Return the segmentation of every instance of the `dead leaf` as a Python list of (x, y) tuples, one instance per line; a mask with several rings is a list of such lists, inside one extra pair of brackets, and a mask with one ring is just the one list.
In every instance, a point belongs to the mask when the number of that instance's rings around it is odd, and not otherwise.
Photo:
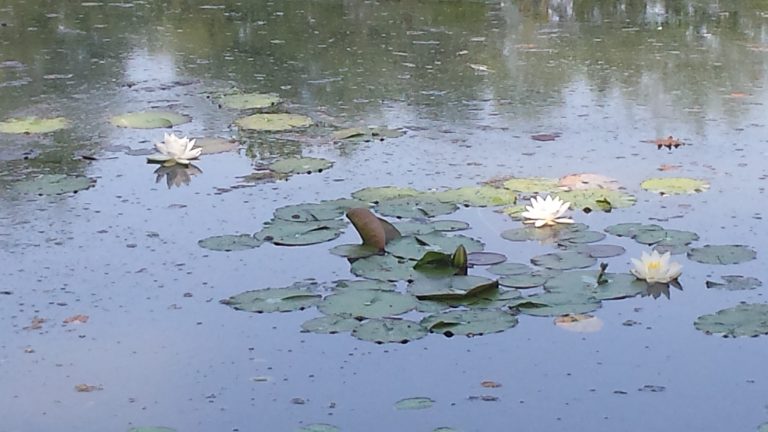
[(568, 190), (592, 189), (599, 188), (604, 189), (617, 190), (621, 187), (617, 180), (603, 175), (590, 173), (582, 173), (578, 174), (571, 174), (560, 178), (558, 186), (570, 189)]
[(749, 94), (742, 92), (732, 92), (726, 97), (733, 98), (743, 98), (749, 96)]
[(487, 380), (481, 382), (481, 386), (487, 388), (498, 388), (502, 386), (501, 384), (493, 381)]
[(85, 384), (78, 384), (74, 386), (74, 387), (77, 392), (90, 392), (103, 390), (103, 387), (99, 385), (100, 386)]
[(378, 217), (366, 208), (352, 208), (346, 214), (348, 219), (350, 220), (360, 236), (364, 245), (371, 246), (381, 251), (388, 242), (396, 238), (400, 237), (400, 232), (392, 225), (389, 222)]
[(555, 318), (554, 323), (561, 328), (569, 331), (581, 333), (589, 333), (596, 332), (602, 329), (603, 325), (603, 321), (593, 315), (585, 314), (568, 314)]
[(653, 144), (657, 146), (658, 149), (665, 148), (670, 149), (674, 148), (678, 148), (681, 146), (685, 145), (685, 143), (678, 139), (670, 135), (666, 138), (659, 138), (652, 140), (645, 141)]
[(555, 132), (553, 133), (544, 133), (531, 135), (531, 139), (542, 142), (553, 141), (560, 137), (560, 133)]
[(657, 169), (660, 171), (673, 171), (682, 168), (682, 165), (665, 164), (661, 164)]
[(22, 328), (25, 330), (37, 330), (42, 328), (42, 324), (46, 322), (47, 321), (45, 318), (41, 318), (36, 316), (31, 320), (30, 325)]
[(77, 323), (85, 323), (89, 320), (89, 316), (81, 314), (77, 314), (77, 315), (72, 316), (65, 319), (63, 321), (64, 324)]

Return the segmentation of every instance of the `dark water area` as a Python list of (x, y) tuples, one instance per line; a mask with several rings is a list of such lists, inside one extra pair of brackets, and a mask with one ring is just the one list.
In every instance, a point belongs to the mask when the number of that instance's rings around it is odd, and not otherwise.
[[(694, 329), (696, 318), (741, 303), (764, 303), (765, 286), (739, 291), (708, 289), (705, 283), (729, 274), (767, 280), (765, 223), (768, 77), (768, 4), (763, 1), (650, 0), (598, 1), (233, 1), (105, 2), (0, 0), (0, 119), (67, 117), (71, 127), (44, 134), (0, 134), (0, 432), (67, 430), (128, 430), (134, 427), (165, 426), (180, 431), (294, 430), (320, 422), (343, 430), (464, 431), (651, 430), (752, 431), (768, 420), (766, 338), (723, 338)], [(673, 289), (669, 298), (643, 296), (607, 302), (593, 314), (604, 323), (597, 333), (566, 332), (550, 318), (520, 315), (516, 328), (476, 337), (430, 335), (406, 344), (373, 344), (348, 336), (301, 333), (300, 324), (321, 314), (315, 309), (283, 313), (249, 314), (222, 305), (218, 301), (246, 290), (285, 286), (310, 279), (322, 282), (353, 278), (348, 261), (327, 252), (333, 246), (360, 240), (351, 227), (330, 243), (298, 247), (263, 246), (245, 251), (217, 252), (198, 247), (198, 241), (213, 235), (257, 232), (279, 206), (340, 198), (366, 187), (388, 185), (428, 190), (462, 187), (505, 176), (559, 178), (572, 173), (596, 173), (617, 179), (638, 203), (608, 212), (572, 212), (572, 217), (598, 231), (616, 223), (637, 222), (696, 232), (703, 244), (747, 245), (758, 253), (756, 260), (728, 266), (708, 265), (674, 255), (683, 265), (682, 291)], [(193, 164), (200, 170), (173, 185), (144, 159), (164, 132), (237, 141), (237, 151), (205, 155)], [(220, 96), (234, 91), (278, 94), (284, 101), (277, 110), (310, 116), (313, 127), (282, 133), (252, 133), (233, 124), (244, 113), (221, 105)], [(500, 232), (523, 225), (492, 208), (464, 207), (446, 218), (469, 222), (468, 234), (517, 263), (554, 250), (553, 245), (503, 240)], [(247, 183), (241, 178), (277, 160), (304, 156), (332, 160), (331, 169), (272, 182)], [(89, 177), (96, 185), (76, 193), (43, 196), (19, 193), (17, 185), (50, 173)], [(161, 109), (179, 112), (192, 120), (169, 129), (118, 129), (109, 119), (126, 112)], [(662, 196), (639, 187), (645, 178), (674, 176), (701, 179), (711, 186), (703, 193)], [(332, 140), (335, 129), (380, 125), (406, 132), (403, 137), (355, 142)], [(605, 259), (611, 271), (626, 272), (645, 247), (629, 239), (610, 238), (628, 253)], [(428, 410), (397, 410), (395, 402), (420, 395), (435, 400)], [(671, 136), (685, 143), (678, 148), (657, 148), (655, 141)], [(89, 316), (85, 323), (63, 321), (80, 314)], [(551, 142), (532, 139), (536, 134), (553, 134)]]

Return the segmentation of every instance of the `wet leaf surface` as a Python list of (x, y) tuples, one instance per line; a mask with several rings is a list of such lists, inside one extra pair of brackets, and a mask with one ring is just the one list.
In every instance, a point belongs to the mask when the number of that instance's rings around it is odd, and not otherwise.
[(41, 195), (56, 195), (74, 193), (88, 189), (92, 187), (96, 184), (96, 180), (83, 176), (55, 174), (44, 174), (29, 180), (22, 181), (14, 184), (13, 189), (21, 193)]
[(333, 334), (350, 332), (361, 322), (353, 318), (348, 314), (333, 314), (331, 315), (326, 315), (311, 319), (303, 323), (301, 327), (303, 331), (320, 334)]
[(403, 218), (412, 218), (416, 219), (423, 218), (428, 218), (441, 215), (446, 215), (452, 213), (458, 209), (457, 205), (450, 203), (444, 203), (437, 200), (437, 198), (424, 195), (419, 196), (395, 198), (379, 201), (376, 207), (378, 213), (385, 216)]
[(420, 300), (434, 300), (462, 298), (476, 295), (486, 290), (499, 287), (497, 281), (479, 276), (453, 276), (442, 278), (420, 278), (415, 280), (408, 285), (407, 290)]
[(233, 94), (224, 96), (220, 99), (220, 103), (227, 108), (238, 109), (259, 109), (268, 108), (282, 101), (280, 97), (274, 94), (250, 93), (245, 94)]
[(434, 404), (435, 401), (430, 398), (426, 397), (414, 397), (410, 398), (402, 399), (395, 403), (395, 408), (399, 410), (405, 410), (422, 409), (431, 408)]
[(302, 158), (288, 158), (273, 163), (268, 167), (274, 172), (282, 174), (307, 174), (321, 172), (333, 166), (333, 162), (324, 159), (304, 157)]
[(540, 255), (531, 258), (531, 261), (534, 265), (556, 270), (566, 270), (590, 267), (596, 263), (596, 259), (592, 257), (577, 252), (569, 251), (558, 252)]

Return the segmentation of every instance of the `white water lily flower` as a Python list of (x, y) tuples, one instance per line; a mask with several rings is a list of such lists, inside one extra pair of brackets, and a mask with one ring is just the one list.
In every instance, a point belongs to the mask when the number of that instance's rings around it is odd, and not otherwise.
[(526, 206), (526, 210), (520, 214), (526, 219), (523, 223), (533, 223), (537, 228), (547, 225), (554, 225), (558, 223), (574, 223), (572, 219), (560, 217), (570, 208), (570, 202), (564, 202), (558, 197), (553, 197), (548, 195), (545, 199), (538, 196), (531, 198), (531, 206)]
[(189, 165), (191, 159), (195, 159), (199, 157), (203, 148), (193, 148), (195, 140), (190, 140), (186, 137), (182, 138), (177, 137), (175, 133), (169, 134), (165, 133), (163, 142), (154, 144), (158, 152), (147, 157), (149, 161), (162, 162), (166, 165), (180, 164), (185, 165)]
[(633, 267), (630, 272), (639, 279), (645, 280), (649, 283), (668, 283), (677, 279), (682, 274), (682, 266), (676, 262), (671, 262), (671, 255), (669, 251), (662, 255), (654, 250), (650, 255), (645, 252), (643, 252), (640, 260), (632, 258)]

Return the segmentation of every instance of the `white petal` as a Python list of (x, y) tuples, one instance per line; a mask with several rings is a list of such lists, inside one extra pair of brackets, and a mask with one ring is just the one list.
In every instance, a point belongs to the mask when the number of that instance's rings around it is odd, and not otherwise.
[(543, 226), (547, 224), (547, 222), (546, 220), (542, 220), (540, 219), (535, 221), (535, 227), (538, 228)]
[(159, 153), (156, 153), (151, 155), (147, 156), (148, 161), (163, 162), (173, 159), (167, 155)]
[(558, 218), (553, 220), (555, 221), (553, 222), (565, 224), (570, 224), (574, 223), (574, 220), (567, 218)]

